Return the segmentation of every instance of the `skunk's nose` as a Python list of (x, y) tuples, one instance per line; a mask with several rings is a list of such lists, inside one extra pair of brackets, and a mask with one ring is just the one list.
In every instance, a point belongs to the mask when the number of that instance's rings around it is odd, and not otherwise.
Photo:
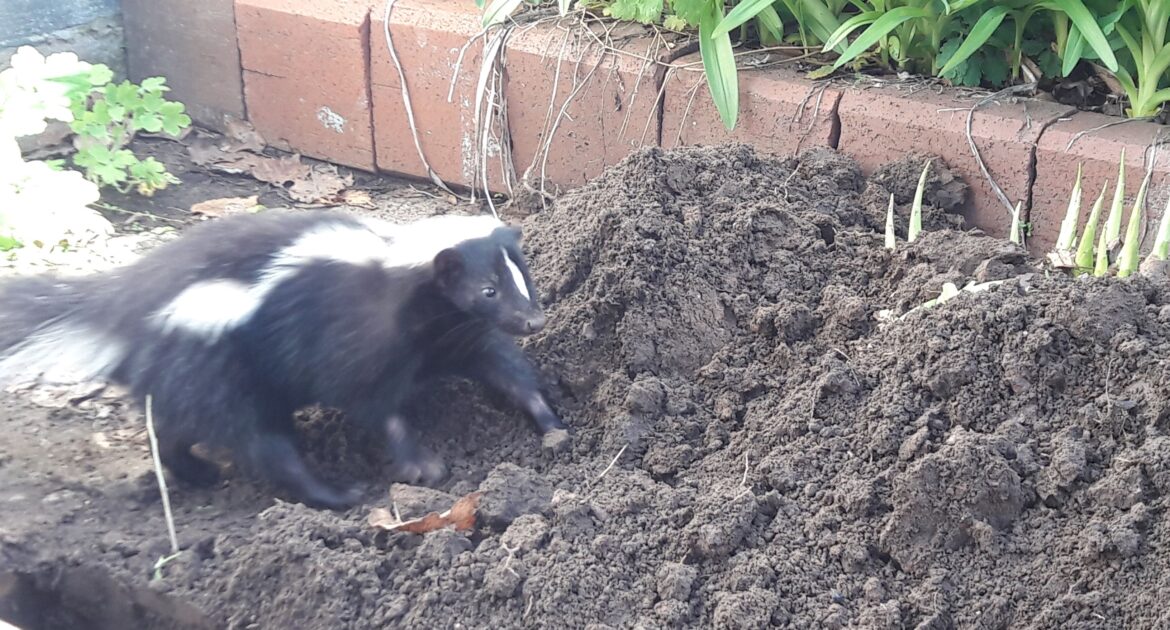
[(546, 316), (542, 313), (530, 318), (525, 321), (525, 331), (530, 334), (538, 332), (542, 330), (546, 323)]

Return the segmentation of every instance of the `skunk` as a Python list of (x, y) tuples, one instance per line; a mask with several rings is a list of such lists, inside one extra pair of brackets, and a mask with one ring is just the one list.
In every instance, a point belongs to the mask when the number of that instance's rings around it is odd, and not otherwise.
[(109, 381), (126, 386), (139, 402), (150, 398), (162, 462), (177, 478), (196, 485), (216, 482), (218, 469), (189, 451), (196, 442), (229, 448), (238, 464), (311, 506), (344, 510), (358, 501), (357, 487), (337, 488), (320, 480), (308, 468), (294, 443), (293, 413), (312, 403), (343, 410), (348, 420), (384, 431), (397, 479), (410, 483), (433, 483), (447, 476), (443, 460), (417, 443), (400, 408), (418, 382), (439, 376), (458, 375), (482, 382), (525, 410), (541, 433), (567, 429), (540, 393), (536, 371), (513, 339), (541, 331), (546, 320), (520, 246), (521, 231), (490, 216), (440, 216), (405, 224), (381, 223), (331, 211), (274, 211), (253, 215), (235, 215), (198, 225), (130, 265), (106, 273), (74, 278), (20, 277), (0, 284), (0, 378), (30, 377), (45, 382)]

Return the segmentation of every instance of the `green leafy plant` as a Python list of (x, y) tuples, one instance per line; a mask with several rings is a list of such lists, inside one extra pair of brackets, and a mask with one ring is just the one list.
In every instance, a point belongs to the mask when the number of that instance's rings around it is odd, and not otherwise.
[(83, 169), (87, 178), (104, 186), (110, 186), (124, 192), (134, 187), (139, 194), (148, 195), (179, 181), (165, 170), (165, 166), (152, 157), (141, 160), (125, 146), (140, 132), (178, 137), (192, 123), (182, 103), (167, 100), (164, 95), (169, 89), (162, 77), (145, 78), (139, 86), (125, 80), (118, 83), (96, 81), (93, 73), (88, 78), (92, 88), (88, 93), (76, 93), (72, 103), (74, 142), (77, 152), (73, 157), (74, 164)]
[(619, 20), (632, 21), (647, 24), (657, 22), (662, 16), (664, 5), (663, 0), (615, 0), (603, 10), (605, 14)]
[[(725, 128), (734, 129), (738, 118), (738, 72), (732, 51), (733, 41), (747, 46), (792, 44), (829, 55), (828, 64), (810, 72), (810, 78), (821, 78), (848, 65), (856, 69), (877, 64), (888, 69), (943, 78), (955, 85), (997, 87), (1020, 81), (1026, 64), (1029, 80), (1065, 78), (1082, 67), (1113, 74), (1129, 102), (1128, 116), (1154, 116), (1170, 98), (1170, 33), (1170, 2), (1164, 0), (891, 0), (577, 0), (576, 7), (614, 19), (662, 26), (673, 31), (696, 31), (708, 89)], [(572, 0), (477, 0), (485, 26), (501, 23), (523, 7), (554, 3), (565, 16)]]
[[(862, 29), (833, 65), (838, 69), (876, 47), (885, 63), (892, 63), (901, 69), (941, 76), (951, 75), (963, 82), (964, 75), (952, 75), (957, 68), (988, 48), (983, 61), (994, 59), (998, 67), (1004, 50), (1013, 57), (1013, 75), (1017, 74), (1027, 25), (1032, 17), (1040, 12), (1050, 12), (1066, 34), (1071, 23), (1076, 26), (1081, 48), (1087, 45), (1100, 56), (1111, 71), (1117, 64), (1110, 45), (1093, 14), (1081, 0), (1013, 0), (994, 2), (983, 0), (869, 0), (854, 3), (861, 11), (845, 20), (823, 47), (826, 53), (857, 30)], [(1014, 25), (1010, 34), (1000, 29), (1009, 18)]]
[(1130, 58), (1130, 64), (1120, 66), (1114, 71), (1130, 102), (1129, 115), (1133, 117), (1143, 117), (1154, 116), (1170, 99), (1170, 87), (1164, 87), (1170, 79), (1170, 41), (1167, 36), (1170, 25), (1170, 0), (1125, 0), (1117, 10), (1130, 9), (1120, 15), (1116, 25), (1116, 30), (1124, 44)]

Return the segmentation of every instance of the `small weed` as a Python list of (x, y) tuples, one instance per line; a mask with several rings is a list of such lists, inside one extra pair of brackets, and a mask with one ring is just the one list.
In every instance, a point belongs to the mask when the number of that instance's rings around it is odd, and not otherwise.
[[(165, 166), (152, 157), (140, 159), (126, 147), (139, 131), (178, 138), (192, 123), (182, 103), (165, 100), (164, 95), (169, 89), (162, 77), (146, 78), (139, 86), (125, 80), (119, 83), (94, 81), (94, 72), (89, 78), (92, 89), (87, 92), (77, 90), (71, 106), (73, 117), (71, 128), (76, 135), (74, 142), (77, 152), (73, 157), (73, 163), (84, 170), (87, 178), (100, 185), (113, 187), (124, 193), (132, 188), (142, 195), (149, 196), (170, 184), (178, 183), (177, 179), (165, 170)], [(109, 72), (104, 66), (94, 67)]]

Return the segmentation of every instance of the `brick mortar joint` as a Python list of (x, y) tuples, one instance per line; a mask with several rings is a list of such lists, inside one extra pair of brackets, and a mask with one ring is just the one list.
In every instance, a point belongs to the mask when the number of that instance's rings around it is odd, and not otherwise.
[(699, 43), (695, 42), (689, 42), (684, 45), (669, 51), (661, 63), (656, 64), (655, 77), (656, 100), (654, 114), (656, 118), (656, 127), (655, 146), (662, 148), (665, 130), (665, 114), (667, 107), (667, 92), (664, 88), (669, 76), (673, 62), (699, 50)]
[[(377, 170), (378, 145), (373, 104), (372, 57), (374, 30), (374, 10), (372, 6), (366, 12), (359, 30), (362, 34), (361, 41), (364, 69), (364, 95), (366, 106), (366, 111), (370, 140), (371, 153), (374, 171)], [(383, 36), (380, 30), (377, 36)]]
[(1075, 108), (1069, 108), (1057, 115), (1050, 118), (1042, 123), (1039, 131), (1029, 147), (1029, 154), (1026, 187), (1024, 199), (1024, 207), (1021, 218), (1021, 222), (1031, 223), (1033, 206), (1034, 192), (1038, 177), (1038, 168), (1039, 146), (1045, 133), (1054, 125), (1075, 115), (1079, 111)]

